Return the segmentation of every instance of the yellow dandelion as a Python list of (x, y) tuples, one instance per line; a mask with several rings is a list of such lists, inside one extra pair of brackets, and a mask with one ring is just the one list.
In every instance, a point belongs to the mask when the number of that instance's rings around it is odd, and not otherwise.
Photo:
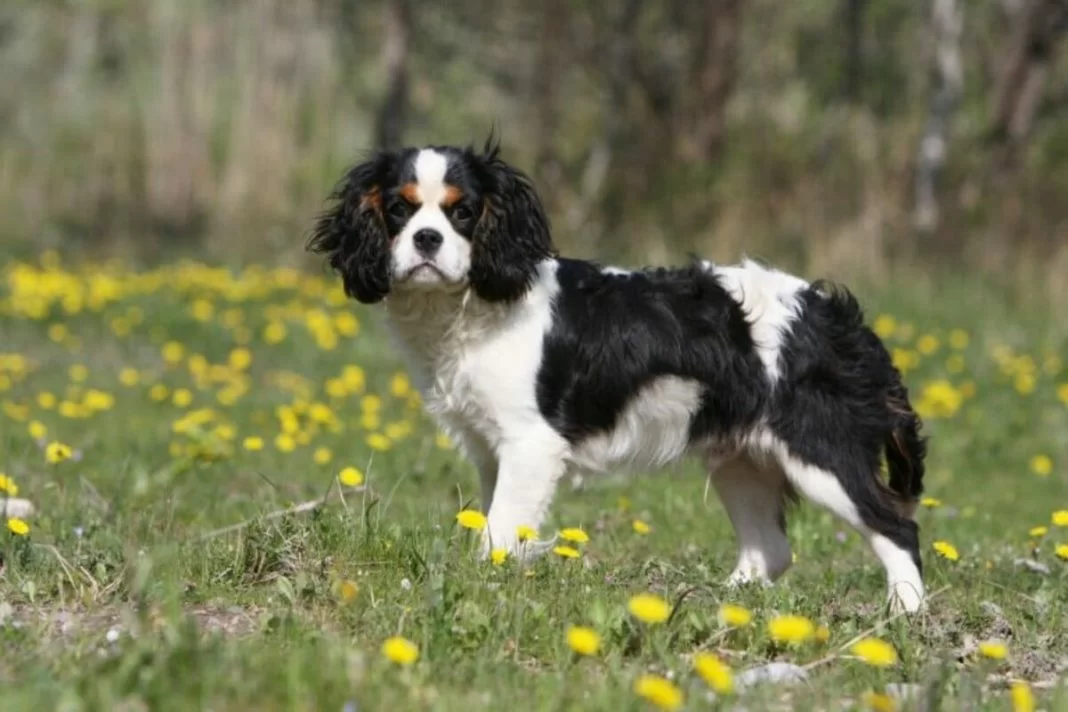
[(280, 322), (275, 321), (269, 323), (264, 330), (262, 336), (264, 342), (272, 345), (280, 343), (286, 338), (287, 334), (286, 326)]
[(449, 437), (446, 434), (438, 432), (435, 437), (435, 446), (443, 450), (451, 450), (454, 446)]
[(47, 427), (39, 421), (33, 420), (28, 425), (27, 429), (30, 436), (35, 440), (43, 440), (47, 435)]
[(635, 519), (632, 523), (632, 528), (635, 533), (642, 535), (646, 535), (650, 533), (651, 527), (644, 521), (639, 519)]
[(627, 606), (629, 612), (637, 619), (648, 624), (657, 624), (665, 622), (670, 616), (672, 610), (670, 604), (662, 598), (653, 594), (639, 594), (629, 599)]
[(897, 703), (893, 698), (886, 694), (873, 691), (867, 691), (862, 695), (861, 700), (865, 707), (875, 712), (896, 712), (897, 708)]
[(262, 450), (264, 446), (264, 442), (262, 437), (254, 436), (249, 436), (244, 439), (242, 445), (245, 450), (254, 452)]
[(1032, 691), (1027, 683), (1022, 681), (1014, 681), (1011, 686), (1011, 699), (1014, 712), (1034, 712), (1035, 708), (1035, 703)]
[(1059, 510), (1052, 513), (1051, 520), (1052, 524), (1058, 527), (1068, 527), (1068, 510)]
[(815, 640), (819, 643), (825, 643), (829, 640), (830, 636), (830, 632), (828, 627), (823, 625), (817, 626), (814, 636)]
[(1068, 383), (1059, 384), (1056, 391), (1058, 400), (1067, 405), (1068, 405)]
[(313, 460), (316, 464), (323, 465), (328, 464), (333, 459), (333, 453), (329, 448), (323, 447), (318, 447), (313, 454)]
[(516, 531), (517, 537), (522, 542), (538, 540), (538, 532), (533, 528), (526, 525), (519, 525)]
[(297, 447), (297, 443), (293, 436), (287, 433), (281, 433), (275, 437), (274, 443), (275, 447), (278, 451), (286, 453), (294, 451)]
[(957, 561), (959, 558), (959, 553), (955, 547), (950, 543), (946, 541), (939, 540), (934, 542), (932, 545), (933, 549), (942, 557), (950, 561)]
[(48, 410), (55, 408), (57, 401), (57, 399), (55, 395), (49, 392), (42, 392), (37, 394), (36, 399), (38, 406), (43, 409)]
[(232, 350), (228, 357), (228, 363), (231, 368), (238, 371), (242, 371), (247, 369), (251, 365), (253, 358), (252, 352), (247, 348), (243, 347), (239, 347)]
[(876, 667), (888, 667), (896, 664), (898, 657), (896, 651), (892, 645), (878, 638), (865, 638), (854, 644), (851, 648), (851, 652), (867, 664)]
[(193, 402), (193, 394), (189, 389), (183, 388), (177, 388), (172, 395), (172, 403), (176, 406), (182, 408), (188, 407)]
[(345, 580), (340, 584), (339, 594), (343, 603), (348, 603), (355, 599), (358, 594), (358, 586), (353, 580)]
[(68, 370), (68, 375), (71, 381), (77, 383), (83, 382), (88, 378), (89, 372), (88, 368), (82, 364), (73, 364)]
[(580, 552), (575, 548), (568, 546), (557, 546), (553, 548), (553, 553), (562, 558), (569, 558), (573, 559), (580, 557)]
[(413, 642), (405, 638), (399, 636), (395, 636), (387, 639), (383, 644), (381, 650), (382, 655), (389, 660), (394, 663), (405, 666), (413, 664), (419, 658), (419, 649)]
[(699, 675), (711, 689), (720, 694), (730, 694), (733, 689), (733, 677), (730, 667), (724, 663), (716, 655), (701, 652), (694, 656), (693, 665)]
[(19, 489), (13, 479), (2, 473), (0, 473), (0, 491), (12, 497), (17, 496)]
[(17, 518), (10, 518), (7, 522), (8, 529), (17, 536), (26, 536), (30, 530), (29, 525), (24, 520)]
[(580, 626), (569, 626), (566, 632), (566, 640), (570, 649), (577, 654), (585, 656), (591, 656), (595, 655), (599, 652), (601, 641), (599, 634), (591, 628)]
[(1061, 559), (1068, 561), (1068, 544), (1059, 544), (1055, 549), (1055, 555)]
[(670, 681), (664, 678), (649, 674), (643, 674), (636, 679), (633, 689), (635, 694), (662, 710), (677, 710), (683, 705), (683, 694), (679, 688)]
[(1030, 461), (1030, 468), (1033, 473), (1039, 476), (1044, 477), (1050, 475), (1053, 469), (1053, 460), (1047, 455), (1039, 454), (1032, 457)]
[(163, 384), (154, 384), (149, 390), (149, 395), (150, 399), (156, 402), (161, 402), (167, 399), (170, 392), (168, 387)]
[(119, 380), (122, 385), (128, 387), (133, 387), (139, 384), (140, 380), (140, 374), (135, 368), (127, 367), (121, 370), (119, 374)]
[(893, 335), (897, 327), (897, 320), (892, 315), (886, 314), (880, 314), (873, 323), (873, 329), (880, 338), (886, 339)]
[(718, 614), (719, 620), (725, 625), (732, 627), (743, 627), (749, 624), (752, 619), (752, 613), (747, 609), (742, 606), (726, 603), (720, 606)]
[(772, 638), (778, 642), (795, 644), (804, 642), (813, 637), (815, 629), (813, 623), (805, 617), (794, 615), (782, 615), (771, 619), (768, 623), (768, 630)]
[(183, 359), (185, 354), (185, 348), (181, 343), (174, 341), (169, 341), (162, 347), (161, 354), (165, 362), (172, 365), (180, 363)]
[(930, 355), (936, 352), (940, 347), (940, 342), (936, 336), (929, 334), (924, 334), (916, 341), (916, 347), (919, 352), (924, 355)]
[(1044, 526), (1037, 526), (1029, 529), (1029, 536), (1034, 537), (1041, 537), (1045, 536), (1048, 532), (1048, 527)]
[(564, 528), (559, 532), (561, 539), (574, 543), (586, 543), (590, 540), (588, 536), (581, 528)]
[(936, 508), (940, 507), (944, 504), (940, 499), (933, 497), (925, 496), (920, 501), (921, 506), (928, 508)]
[(354, 467), (349, 466), (342, 469), (338, 475), (338, 479), (341, 484), (347, 487), (358, 487), (363, 483), (364, 477), (361, 471)]
[(390, 450), (392, 447), (392, 440), (384, 434), (380, 433), (370, 433), (365, 439), (365, 441), (370, 448), (376, 451), (383, 452)]
[(53, 441), (46, 446), (45, 452), (46, 462), (53, 464), (57, 464), (70, 458), (72, 454), (72, 450), (69, 446), (59, 442)]
[(955, 328), (950, 331), (948, 340), (951, 347), (958, 350), (963, 350), (969, 345), (970, 337), (967, 331), (959, 328)]
[(411, 389), (410, 381), (406, 373), (399, 372), (393, 375), (390, 384), (390, 391), (393, 396), (400, 398), (406, 397)]
[(501, 548), (495, 548), (490, 553), (490, 558), (493, 565), (502, 565), (508, 557), (508, 553), (507, 549)]
[(479, 531), (485, 528), (487, 524), (487, 520), (484, 514), (476, 510), (465, 509), (456, 514), (456, 522), (462, 527), (474, 530)]
[(1008, 647), (1004, 642), (996, 640), (982, 641), (977, 648), (983, 657), (994, 660), (1004, 660), (1008, 654)]

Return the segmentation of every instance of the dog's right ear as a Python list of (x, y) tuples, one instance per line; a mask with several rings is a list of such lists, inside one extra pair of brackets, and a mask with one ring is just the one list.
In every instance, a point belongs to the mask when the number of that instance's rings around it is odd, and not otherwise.
[(380, 153), (368, 161), (350, 169), (328, 198), (333, 203), (318, 217), (306, 248), (315, 253), (327, 255), (330, 266), (340, 274), (346, 294), (365, 304), (378, 302), (389, 294), (391, 286), (391, 258), (388, 234), (382, 212), (382, 183), (394, 159), (392, 154)]

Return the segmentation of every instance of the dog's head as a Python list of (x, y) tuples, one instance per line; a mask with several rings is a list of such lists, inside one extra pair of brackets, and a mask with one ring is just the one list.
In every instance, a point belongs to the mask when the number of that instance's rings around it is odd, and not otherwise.
[(378, 302), (394, 291), (460, 291), (469, 287), (486, 301), (513, 301), (525, 293), (535, 279), (538, 263), (554, 253), (548, 222), (540, 200), (528, 177), (499, 158), (499, 148), (491, 137), (483, 151), (445, 146), (378, 153), (348, 171), (330, 197), (333, 204), (318, 218), (307, 248), (328, 256), (329, 264), (341, 274), (346, 293), (364, 303)]

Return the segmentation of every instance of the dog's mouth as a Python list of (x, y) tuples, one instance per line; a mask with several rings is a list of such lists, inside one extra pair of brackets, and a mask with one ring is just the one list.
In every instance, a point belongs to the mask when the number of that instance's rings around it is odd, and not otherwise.
[(437, 275), (440, 279), (447, 280), (447, 277), (441, 269), (431, 262), (423, 262), (416, 265), (410, 269), (403, 275), (402, 279), (406, 280), (415, 277), (416, 275), (423, 274), (430, 272)]

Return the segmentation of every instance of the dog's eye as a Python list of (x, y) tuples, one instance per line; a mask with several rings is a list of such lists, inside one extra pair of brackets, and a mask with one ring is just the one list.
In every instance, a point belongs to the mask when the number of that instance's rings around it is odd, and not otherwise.
[(471, 209), (463, 205), (461, 205), (454, 208), (452, 215), (453, 219), (458, 222), (468, 222), (473, 216)]
[(388, 208), (388, 212), (392, 217), (400, 219), (407, 217), (409, 210), (408, 205), (402, 201), (393, 201)]

